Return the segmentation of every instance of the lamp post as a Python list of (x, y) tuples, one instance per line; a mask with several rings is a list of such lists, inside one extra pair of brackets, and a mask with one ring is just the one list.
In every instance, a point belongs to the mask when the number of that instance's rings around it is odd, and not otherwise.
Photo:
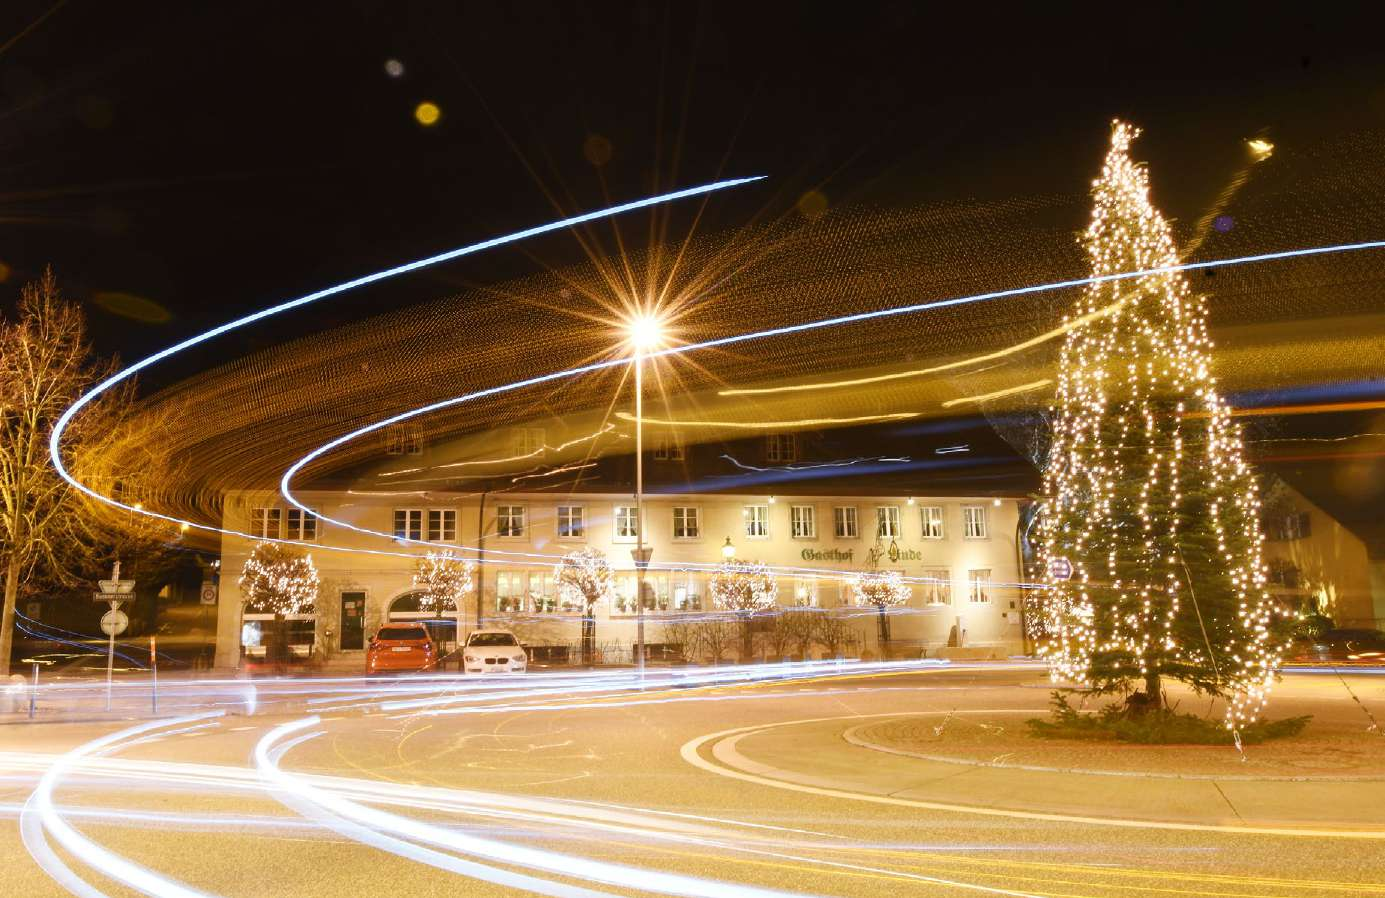
[(633, 350), (636, 433), (636, 549), (631, 553), (636, 567), (636, 666), (639, 679), (643, 682), (645, 667), (644, 594), (646, 573), (653, 549), (645, 546), (643, 519), (643, 455), (642, 432), (643, 357), (646, 351), (658, 345), (662, 338), (662, 323), (655, 315), (642, 311), (627, 322), (627, 336)]

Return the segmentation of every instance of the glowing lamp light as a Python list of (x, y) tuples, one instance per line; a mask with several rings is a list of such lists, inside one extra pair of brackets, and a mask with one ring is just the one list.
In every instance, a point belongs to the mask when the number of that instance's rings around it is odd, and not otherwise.
[(724, 544), (721, 548), (721, 553), (725, 559), (730, 560), (734, 558), (736, 550), (728, 535)]
[(1248, 139), (1247, 144), (1252, 153), (1259, 159), (1268, 158), (1272, 153), (1274, 149), (1274, 145), (1265, 139)]
[(434, 103), (425, 101), (418, 104), (414, 111), (414, 116), (417, 122), (425, 127), (435, 125), (440, 118), (441, 114), (440, 108)]
[(663, 323), (656, 315), (644, 313), (629, 318), (625, 327), (628, 342), (636, 349), (640, 351), (646, 351), (657, 348), (661, 345), (664, 335)]

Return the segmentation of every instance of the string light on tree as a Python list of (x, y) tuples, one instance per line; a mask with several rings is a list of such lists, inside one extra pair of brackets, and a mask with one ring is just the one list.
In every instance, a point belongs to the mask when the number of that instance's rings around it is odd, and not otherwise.
[(775, 608), (777, 604), (778, 586), (768, 567), (760, 562), (749, 562), (732, 558), (725, 561), (716, 568), (709, 579), (709, 591), (716, 607), (735, 612), (742, 622), (742, 661), (749, 661), (753, 653), (753, 621), (755, 613)]
[(412, 583), (417, 591), (418, 603), (420, 611), (456, 612), (463, 598), (473, 587), (473, 564), (458, 557), (450, 551), (430, 552), (418, 560)]
[(614, 590), (614, 573), (605, 554), (593, 548), (586, 547), (566, 554), (555, 568), (555, 577), (563, 605), (578, 605), (583, 609), (582, 628), (582, 650), (584, 663), (593, 663), (595, 618), (594, 609), (598, 602), (611, 596)]
[[(1051, 637), (1043, 647), (1055, 679), (1068, 678), (1092, 693), (1128, 692), (1135, 683), (1143, 686), (1143, 705), (1162, 707), (1161, 678), (1177, 678), (1200, 692), (1227, 698), (1227, 725), (1234, 730), (1254, 720), (1262, 710), (1281, 657), (1269, 627), (1277, 612), (1267, 592), (1257, 487), (1243, 454), (1242, 439), (1212, 377), (1206, 306), (1180, 271), (1088, 286), (1068, 322), (1093, 316), (1067, 333), (1060, 356), (1039, 541), (1047, 588), (1040, 604), (1041, 628)], [(1147, 171), (1129, 157), (1130, 144), (1139, 131), (1116, 121), (1102, 173), (1093, 186), (1094, 212), (1084, 239), (1093, 276), (1176, 265), (1179, 261), (1168, 225), (1150, 201)], [(1058, 559), (1071, 563), (1071, 579), (1060, 579), (1052, 572), (1069, 568)], [(1092, 314), (1110, 305), (1116, 310), (1103, 318)]]
[(246, 561), (238, 582), (247, 610), (256, 613), (283, 615), (309, 613), (313, 608), (319, 593), (320, 579), (310, 555), (300, 549), (282, 543), (265, 541), (257, 543)]
[(890, 630), (888, 614), (888, 608), (906, 604), (912, 595), (912, 590), (898, 571), (888, 571), (871, 570), (859, 573), (851, 580), (852, 592), (856, 599), (857, 604), (876, 608), (879, 614), (878, 627), (882, 650), (890, 641)]

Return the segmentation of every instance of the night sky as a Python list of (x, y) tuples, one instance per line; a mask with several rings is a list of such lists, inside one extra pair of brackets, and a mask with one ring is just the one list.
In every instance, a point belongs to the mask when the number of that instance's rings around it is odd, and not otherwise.
[[(1377, 31), (1364, 21), (1328, 20), (1318, 7), (1257, 5), (1208, 17), (1193, 7), (1152, 19), (1107, 7), (984, 11), (969, 20), (941, 16), (924, 4), (344, 4), (71, 4), (8, 4), (0, 25), (0, 274), (0, 301), (10, 304), (22, 283), (51, 263), (71, 296), (90, 301), (100, 349), (132, 358), (238, 313), (388, 265), (552, 218), (555, 197), (570, 211), (735, 174), (769, 174), (768, 184), (717, 201), (703, 227), (729, 226), (791, 206), (806, 189), (819, 188), (830, 202), (915, 203), (1081, 192), (1095, 169), (1112, 115), (1128, 116), (1148, 129), (1140, 150), (1155, 168), (1160, 203), (1174, 216), (1195, 216), (1219, 188), (1244, 137), (1266, 132), (1278, 140), (1385, 121), (1385, 77)], [(454, 285), (523, 273), (534, 261), (512, 252), (469, 261), (413, 277), (366, 302), (432, 298)], [(433, 128), (418, 125), (413, 110), (423, 100), (437, 104), (443, 116)], [(398, 78), (385, 70), (391, 58), (404, 67)]]

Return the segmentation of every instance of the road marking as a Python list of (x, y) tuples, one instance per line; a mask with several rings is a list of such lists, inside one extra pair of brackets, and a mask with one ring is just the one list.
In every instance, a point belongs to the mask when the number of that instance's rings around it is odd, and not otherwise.
[[(745, 737), (780, 727), (854, 719), (907, 716), (907, 712), (896, 711), (873, 714), (844, 715), (786, 721), (776, 724), (734, 728), (694, 738), (680, 747), (680, 754), (688, 764), (708, 772), (761, 785), (825, 797), (847, 799), (901, 807), (908, 807), (954, 813), (1110, 827), (1334, 839), (1385, 840), (1385, 830), (1334, 830), (1293, 827), (1203, 824), (1027, 811), (901, 798), (805, 784), (746, 771), (755, 770), (791, 778), (800, 775), (751, 760), (735, 751), (735, 745)], [(960, 713), (1034, 713), (1033, 709), (979, 709)], [(715, 757), (724, 763), (720, 765), (701, 757), (700, 749), (710, 743)], [(912, 712), (918, 714), (940, 714), (946, 712)]]

